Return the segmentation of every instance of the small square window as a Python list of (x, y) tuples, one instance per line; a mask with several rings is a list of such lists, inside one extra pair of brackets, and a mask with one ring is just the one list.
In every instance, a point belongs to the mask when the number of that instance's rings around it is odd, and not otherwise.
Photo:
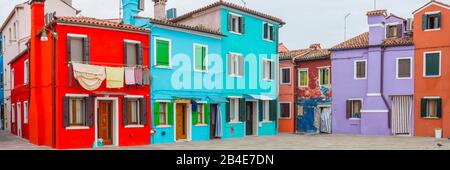
[(319, 71), (319, 85), (323, 86), (327, 86), (330, 85), (330, 77), (329, 79), (330, 75), (329, 77), (330, 72), (329, 68), (320, 68)]
[(244, 33), (244, 17), (234, 14), (229, 13), (228, 16), (228, 30), (233, 33), (242, 34)]
[(424, 76), (427, 77), (435, 77), (440, 76), (441, 72), (441, 60), (441, 56), (440, 52), (428, 52), (430, 53), (425, 53), (424, 66)]
[(291, 113), (290, 108), (291, 110), (290, 105), (290, 103), (280, 103), (280, 118), (289, 118), (291, 117)]
[(400, 78), (411, 78), (411, 59), (409, 58), (401, 58), (397, 60), (397, 77)]
[(299, 69), (299, 87), (307, 87), (309, 82), (308, 83), (309, 79), (308, 69)]
[(159, 102), (159, 124), (157, 125), (168, 125), (168, 103), (161, 102), (160, 104)]
[(442, 114), (442, 99), (438, 98), (425, 98), (423, 99), (422, 100), (421, 113), (421, 117), (426, 118), (441, 118)]
[(357, 119), (361, 118), (361, 114), (362, 100), (348, 100), (347, 103), (347, 118), (352, 119)]
[(291, 82), (291, 69), (289, 68), (282, 68), (281, 71), (281, 84), (290, 84)]
[(366, 77), (366, 61), (364, 60), (362, 61), (355, 61), (355, 79), (365, 79)]
[(140, 123), (140, 105), (139, 100), (135, 99), (128, 99), (128, 104), (127, 108), (128, 116), (128, 125), (139, 125)]
[(86, 126), (85, 107), (86, 107), (84, 98), (71, 98), (69, 101), (69, 126)]

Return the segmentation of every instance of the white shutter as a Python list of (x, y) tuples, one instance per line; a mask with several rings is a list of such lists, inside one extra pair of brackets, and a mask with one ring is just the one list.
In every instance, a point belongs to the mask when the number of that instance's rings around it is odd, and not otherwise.
[(237, 56), (238, 62), (238, 67), (239, 65), (238, 70), (238, 74), (239, 76), (243, 76), (244, 74), (245, 69), (244, 64), (244, 57), (242, 56)]

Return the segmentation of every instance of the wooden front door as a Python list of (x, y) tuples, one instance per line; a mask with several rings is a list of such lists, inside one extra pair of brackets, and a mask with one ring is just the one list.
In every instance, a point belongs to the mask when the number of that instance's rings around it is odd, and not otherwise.
[(113, 143), (113, 124), (112, 101), (99, 101), (98, 106), (98, 139), (102, 139), (104, 145), (112, 145)]
[(183, 104), (180, 103), (176, 104), (176, 140), (180, 140), (187, 139), (187, 114), (186, 104)]

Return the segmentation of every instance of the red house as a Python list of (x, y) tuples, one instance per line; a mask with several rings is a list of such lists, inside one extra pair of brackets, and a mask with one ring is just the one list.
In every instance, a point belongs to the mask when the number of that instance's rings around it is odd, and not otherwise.
[(135, 145), (145, 145), (150, 143), (150, 136), (149, 69), (149, 41), (150, 31), (142, 28), (123, 24), (113, 21), (82, 17), (51, 17), (51, 13), (44, 16), (44, 0), (31, 0), (32, 31), (29, 49), (10, 63), (14, 72), (11, 80), (14, 85), (12, 92), (15, 109), (10, 113), (15, 116), (13, 132), (26, 138), (32, 143), (38, 145), (44, 145), (59, 149), (78, 148), (88, 148), (100, 142), (106, 145), (124, 146)]

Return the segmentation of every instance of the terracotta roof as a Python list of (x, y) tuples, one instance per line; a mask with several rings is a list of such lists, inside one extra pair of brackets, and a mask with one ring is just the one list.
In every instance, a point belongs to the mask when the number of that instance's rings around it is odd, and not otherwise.
[(280, 60), (289, 60), (294, 59), (294, 61), (309, 61), (325, 59), (330, 58), (331, 54), (330, 50), (328, 49), (321, 49), (319, 44), (314, 44), (310, 46), (313, 48), (311, 48), (296, 50), (285, 52), (280, 53)]
[[(216, 30), (213, 30), (206, 27), (200, 25), (198, 26), (192, 26), (176, 23), (166, 20), (155, 19), (153, 18), (147, 18), (149, 19), (151, 23), (163, 25), (167, 26), (180, 28), (189, 30), (202, 32), (212, 34), (223, 36), (223, 35), (220, 31)], [(141, 17), (139, 18), (143, 18), (145, 17)]]
[[(364, 48), (368, 48), (369, 46), (369, 41), (368, 43), (369, 38), (369, 34), (370, 33), (366, 32), (364, 33), (359, 35), (341, 43), (331, 48), (331, 50), (353, 49)], [(387, 47), (390, 46), (402, 46), (413, 45), (413, 38), (411, 37), (405, 37), (401, 38), (391, 38), (385, 39), (382, 45)]]
[(297, 56), (303, 55), (311, 50), (309, 49), (303, 49), (299, 50), (295, 50), (284, 52), (280, 52), (279, 55), (279, 60), (291, 60), (291, 59), (296, 57)]
[(383, 9), (385, 10), (378, 10), (368, 11), (367, 14), (368, 16), (377, 15), (381, 15), (382, 14), (386, 16), (387, 12), (387, 10)]
[(63, 23), (80, 24), (85, 25), (98, 26), (102, 27), (119, 29), (133, 31), (144, 32), (148, 32), (150, 31), (143, 28), (131, 25), (126, 24), (122, 24), (114, 21), (109, 20), (92, 18), (88, 17), (76, 16), (65, 16), (63, 17), (55, 17), (55, 20), (52, 22)]
[(288, 52), (289, 50), (283, 43), (279, 43), (278, 47), (278, 51), (281, 52)]
[(414, 11), (413, 14), (418, 13), (416, 12), (420, 11), (424, 8), (434, 3), (435, 4), (443, 6), (443, 7), (450, 8), (450, 5), (446, 4), (436, 0), (432, 0), (423, 6)]
[(216, 2), (203, 7), (185, 14), (180, 16), (176, 18), (171, 19), (172, 22), (177, 22), (183, 20), (192, 16), (193, 15), (207, 10), (218, 6), (223, 6), (235, 9), (249, 13), (263, 18), (277, 22), (282, 25), (286, 24), (285, 23), (282, 19), (276, 17), (260, 12), (238, 5), (228, 2), (220, 0)]

